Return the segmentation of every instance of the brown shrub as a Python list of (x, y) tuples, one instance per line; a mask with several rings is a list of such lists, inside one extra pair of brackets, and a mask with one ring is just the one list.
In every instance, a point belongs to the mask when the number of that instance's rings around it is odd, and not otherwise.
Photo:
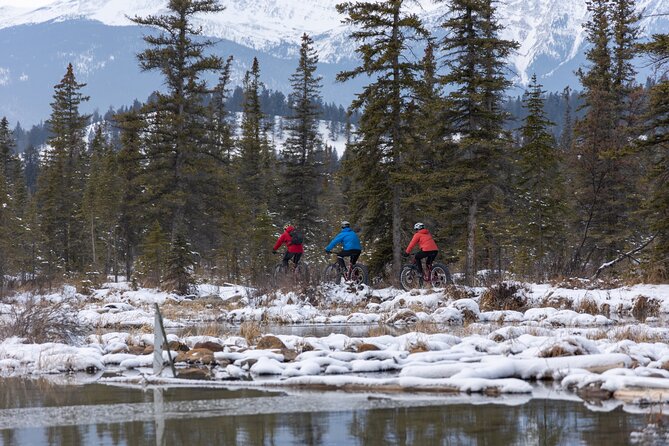
[(249, 345), (255, 343), (255, 340), (263, 334), (261, 324), (255, 321), (246, 321), (241, 324), (240, 329), (240, 336), (244, 337), (247, 341)]
[(579, 313), (584, 313), (594, 315), (599, 315), (599, 309), (597, 304), (595, 300), (586, 296), (584, 299), (580, 300), (575, 309)]
[(448, 285), (444, 290), (444, 295), (447, 299), (456, 300), (475, 297), (475, 293), (469, 288), (464, 287), (455, 285)]
[(527, 300), (524, 294), (525, 288), (521, 285), (516, 283), (502, 282), (487, 289), (480, 298), (479, 305), (481, 311), (506, 310), (524, 311), (527, 306)]
[(660, 303), (657, 299), (651, 298), (642, 295), (638, 295), (633, 301), (632, 311), (632, 315), (636, 318), (642, 320), (648, 317), (658, 317), (660, 310)]
[(543, 299), (541, 303), (542, 307), (551, 307), (557, 309), (573, 309), (573, 302), (569, 299), (565, 297), (559, 296), (548, 296)]
[(414, 327), (414, 331), (416, 332), (428, 334), (441, 333), (442, 331), (437, 324), (423, 321), (419, 320)]
[(84, 333), (84, 329), (80, 325), (77, 314), (81, 304), (73, 299), (54, 302), (42, 299), (29, 298), (26, 302), (13, 304), (8, 318), (0, 323), (0, 339), (16, 336), (33, 343), (58, 342), (71, 342)]

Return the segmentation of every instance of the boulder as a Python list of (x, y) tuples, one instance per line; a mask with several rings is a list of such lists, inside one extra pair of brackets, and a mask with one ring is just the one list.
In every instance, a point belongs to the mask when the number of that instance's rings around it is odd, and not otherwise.
[(256, 345), (256, 349), (275, 349), (282, 350), (287, 348), (285, 344), (281, 340), (275, 336), (270, 335), (266, 335), (261, 338)]
[(204, 348), (209, 350), (213, 352), (220, 352), (224, 350), (224, 348), (221, 344), (211, 341), (207, 341), (203, 342), (199, 342), (195, 344), (193, 348), (195, 349), (199, 349)]

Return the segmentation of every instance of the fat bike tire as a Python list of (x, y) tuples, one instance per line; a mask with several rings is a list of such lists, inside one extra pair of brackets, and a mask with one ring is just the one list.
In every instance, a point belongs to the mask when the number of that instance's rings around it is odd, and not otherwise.
[(423, 287), (423, 279), (421, 275), (417, 269), (414, 265), (404, 265), (401, 270), (399, 279), (402, 287), (405, 291), (409, 291), (413, 289), (418, 289)]
[(453, 284), (453, 281), (450, 272), (448, 268), (445, 264), (439, 263), (433, 263), (431, 273), (431, 284), (433, 288), (442, 288)]

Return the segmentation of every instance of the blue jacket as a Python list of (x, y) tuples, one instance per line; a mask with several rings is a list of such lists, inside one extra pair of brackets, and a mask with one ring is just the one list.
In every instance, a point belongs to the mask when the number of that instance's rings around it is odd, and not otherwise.
[(348, 228), (343, 228), (341, 232), (335, 236), (335, 237), (328, 245), (325, 249), (327, 251), (331, 251), (336, 245), (341, 243), (344, 250), (362, 250), (361, 244), (359, 239), (357, 235), (352, 229), (347, 227)]

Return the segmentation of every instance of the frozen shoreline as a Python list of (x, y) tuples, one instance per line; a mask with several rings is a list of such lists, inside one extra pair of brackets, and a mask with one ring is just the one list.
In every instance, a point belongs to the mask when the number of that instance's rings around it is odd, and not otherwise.
[[(76, 315), (80, 323), (100, 333), (86, 336), (77, 343), (54, 343), (32, 344), (17, 336), (0, 341), (0, 376), (29, 376), (86, 371), (103, 376), (99, 382), (166, 380), (171, 385), (169, 366), (157, 377), (151, 377), (153, 334), (153, 303), (161, 305), (167, 327), (182, 328), (199, 324), (244, 323), (335, 324), (340, 327), (365, 324), (373, 326), (393, 325), (406, 327), (407, 334), (352, 337), (337, 333), (324, 337), (258, 334), (251, 339), (236, 335), (167, 335), (181, 376), (229, 386), (303, 388), (355, 391), (470, 393), (489, 395), (532, 393), (531, 381), (550, 380), (560, 390), (599, 399), (611, 398), (630, 404), (669, 402), (669, 329), (629, 319), (640, 295), (656, 315), (669, 314), (669, 285), (639, 285), (606, 290), (558, 288), (543, 284), (521, 285), (516, 292), (527, 302), (525, 311), (507, 310), (480, 311), (486, 289), (433, 290), (407, 293), (394, 289), (373, 290), (366, 288), (351, 290), (344, 286), (319, 288), (317, 299), (294, 292), (257, 296), (240, 286), (200, 286), (196, 300), (190, 300), (154, 290), (131, 290), (127, 284), (108, 284), (86, 297), (77, 294), (71, 286), (61, 292), (39, 297), (46, 300), (73, 299), (82, 301)], [(0, 318), (12, 317), (7, 305), (19, 305), (36, 297), (25, 294), (15, 296), (13, 303), (0, 304)], [(608, 309), (608, 316), (583, 313), (585, 300), (591, 308)], [(552, 300), (567, 308), (540, 306)]]

